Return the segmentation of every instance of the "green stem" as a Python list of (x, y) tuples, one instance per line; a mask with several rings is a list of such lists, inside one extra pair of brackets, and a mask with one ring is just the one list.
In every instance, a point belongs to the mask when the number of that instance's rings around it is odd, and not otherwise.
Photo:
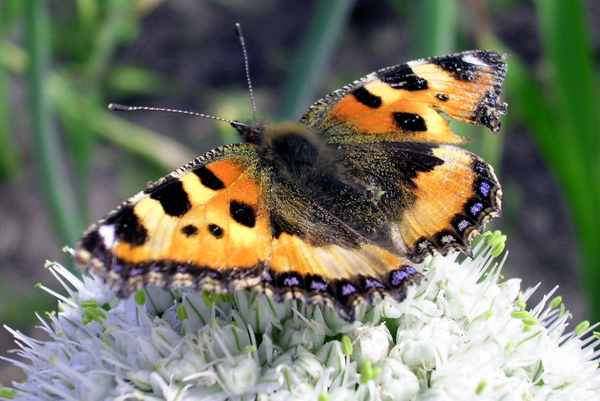
[[(94, 118), (87, 118), (87, 126), (95, 135), (121, 147), (131, 153), (139, 156), (162, 168), (173, 169), (192, 159), (194, 155), (189, 152), (180, 144), (156, 132), (128, 122), (103, 108), (94, 111)], [(86, 93), (77, 92), (71, 84), (63, 77), (54, 72), (46, 81), (48, 86), (47, 91), (51, 103), (55, 104), (63, 115), (69, 115), (78, 112), (78, 108), (72, 105), (87, 104), (85, 99), (81, 99)], [(29, 55), (20, 48), (7, 43), (0, 42), (0, 66), (5, 66), (11, 72), (15, 74), (23, 74), (30, 62)], [(15, 62), (10, 63), (3, 59), (2, 55), (7, 55)], [(155, 150), (162, 149), (161, 153)]]
[[(600, 316), (600, 298), (596, 294), (600, 294), (600, 255), (597, 244), (599, 233), (594, 207), (600, 202), (594, 194), (599, 179), (595, 181), (585, 170), (585, 165), (582, 159), (586, 157), (586, 153), (577, 143), (580, 139), (568, 137), (577, 134), (569, 131), (559, 122), (563, 120), (561, 111), (550, 105), (544, 96), (545, 91), (539, 83), (535, 81), (522, 62), (514, 54), (509, 60), (507, 90), (511, 100), (511, 114), (525, 121), (543, 156), (561, 184), (571, 215), (576, 227), (579, 252), (582, 258), (584, 285), (593, 308), (594, 317)], [(489, 33), (484, 43), (490, 43), (495, 48), (508, 52), (509, 50)]]
[(12, 128), (10, 122), (11, 108), (8, 94), (9, 90), (8, 85), (8, 74), (4, 68), (0, 65), (0, 180), (12, 177), (17, 173), (19, 166), (19, 162), (18, 151), (12, 133)]
[(555, 168), (561, 171), (564, 185), (570, 188), (567, 194), (577, 227), (579, 244), (584, 261), (583, 272), (584, 281), (595, 317), (600, 316), (600, 251), (597, 245), (600, 229), (598, 225), (600, 214), (598, 207), (600, 203), (600, 166), (598, 162), (600, 151), (600, 141), (597, 128), (600, 124), (598, 110), (600, 106), (595, 91), (598, 86), (593, 57), (589, 28), (585, 16), (586, 12), (583, 0), (535, 0), (540, 22), (541, 40), (545, 55), (547, 68), (550, 74), (550, 88), (556, 111), (552, 116), (556, 124), (553, 135), (546, 133), (547, 140), (551, 141), (557, 162)]
[[(4, 64), (4, 59), (10, 56), (6, 50), (6, 42), (0, 41), (0, 76), (0, 180), (13, 177), (18, 171), (19, 167), (19, 163), (18, 150), (15, 143), (12, 132), (11, 119), (11, 108), (9, 92), (9, 78), (8, 69)], [(8, 0), (0, 5), (0, 37), (7, 37), (13, 27), (20, 17), (22, 4), (14, 0)]]
[[(455, 0), (421, 0), (412, 4), (409, 18), (411, 37), (410, 53), (411, 57), (428, 57), (448, 53), (456, 50), (456, 42), (459, 20), (459, 8)], [(394, 3), (404, 2), (407, 0), (393, 0)], [(395, 8), (400, 9), (400, 4), (397, 4)]]
[[(140, 156), (160, 167), (171, 170), (181, 166), (189, 161), (193, 159), (193, 154), (185, 150), (180, 144), (165, 137), (157, 133), (131, 123), (106, 111), (97, 114), (97, 120), (92, 127), (96, 134), (118, 145), (129, 152)], [(124, 131), (128, 134), (123, 135)]]
[(355, 0), (322, 0), (318, 2), (317, 9), (308, 28), (302, 45), (295, 57), (288, 75), (287, 84), (284, 90), (283, 102), (278, 114), (280, 119), (293, 119), (298, 118), (311, 102), (316, 88), (323, 75), (324, 68), (331, 57), (338, 38), (342, 32), (350, 12), (354, 6)]
[(27, 43), (30, 59), (28, 76), (29, 82), (29, 98), (32, 128), (34, 137), (32, 141), (38, 173), (38, 178), (52, 223), (61, 243), (73, 245), (81, 232), (82, 226), (73, 193), (64, 173), (57, 135), (52, 128), (51, 113), (45, 86), (49, 62), (49, 26), (45, 10), (46, 2), (37, 0), (26, 0)]
[(129, 21), (133, 10), (133, 2), (126, 0), (108, 0), (106, 5), (107, 7), (107, 14), (96, 35), (95, 45), (89, 57), (86, 69), (86, 76), (90, 81), (93, 86), (99, 86), (99, 81), (106, 70), (107, 66), (126, 25)]

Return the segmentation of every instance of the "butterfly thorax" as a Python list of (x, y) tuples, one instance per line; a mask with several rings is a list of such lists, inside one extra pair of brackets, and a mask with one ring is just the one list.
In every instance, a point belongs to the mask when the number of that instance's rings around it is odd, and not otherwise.
[[(356, 245), (367, 240), (390, 245), (390, 240), (386, 228), (387, 216), (372, 193), (383, 192), (379, 188), (374, 191), (368, 188), (369, 183), (361, 179), (352, 171), (353, 161), (347, 157), (348, 153), (341, 150), (340, 145), (327, 143), (324, 136), (303, 124), (295, 123), (281, 123), (272, 125), (259, 127), (244, 127), (241, 133), (244, 138), (252, 137), (258, 156), (260, 168), (270, 179), (269, 188), (270, 202), (281, 206), (273, 210), (271, 217), (274, 225), (274, 233), (289, 232), (298, 235), (312, 243), (321, 245), (332, 244)], [(304, 221), (311, 221), (310, 225), (300, 223)], [(352, 209), (356, 213), (347, 213)]]
[(299, 123), (281, 123), (272, 125), (256, 124), (249, 125), (235, 122), (231, 125), (238, 131), (244, 142), (255, 145), (263, 163), (272, 167), (282, 172), (296, 176), (303, 176), (311, 170), (322, 170), (321, 164), (332, 164), (326, 162), (332, 158), (332, 153), (324, 141), (309, 128)]

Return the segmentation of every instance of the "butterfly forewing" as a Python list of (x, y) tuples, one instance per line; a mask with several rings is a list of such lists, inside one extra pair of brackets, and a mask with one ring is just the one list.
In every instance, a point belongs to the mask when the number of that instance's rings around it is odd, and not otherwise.
[(442, 143), (461, 143), (463, 139), (453, 133), (442, 114), (466, 122), (483, 125), (496, 132), (500, 127), (499, 119), (506, 110), (506, 104), (500, 100), (501, 85), (506, 73), (506, 66), (501, 55), (494, 52), (476, 50), (419, 60), (380, 69), (326, 96), (313, 104), (302, 118), (302, 122), (321, 132), (332, 142), (381, 141), (412, 141)]

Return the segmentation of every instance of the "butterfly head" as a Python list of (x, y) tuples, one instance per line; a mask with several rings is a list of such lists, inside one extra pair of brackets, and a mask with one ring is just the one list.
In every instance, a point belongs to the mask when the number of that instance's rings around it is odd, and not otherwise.
[(301, 174), (311, 169), (318, 168), (324, 158), (329, 158), (328, 153), (330, 151), (321, 138), (308, 127), (302, 124), (293, 122), (286, 122), (266, 125), (248, 124), (234, 122), (230, 124), (238, 131), (244, 142), (253, 144), (257, 146), (257, 150), (263, 159), (272, 163), (280, 169), (295, 174)]
[(262, 145), (264, 141), (264, 137), (265, 127), (263, 124), (247, 124), (237, 121), (233, 121), (229, 123), (238, 133), (242, 137), (243, 142), (248, 143), (254, 144), (258, 146)]

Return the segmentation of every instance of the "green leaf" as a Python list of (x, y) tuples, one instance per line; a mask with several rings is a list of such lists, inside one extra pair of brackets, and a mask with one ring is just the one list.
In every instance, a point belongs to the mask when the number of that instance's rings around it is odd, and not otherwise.
[(32, 126), (34, 151), (38, 172), (38, 177), (52, 222), (61, 243), (74, 244), (83, 228), (79, 211), (76, 206), (73, 190), (64, 171), (60, 147), (60, 143), (52, 125), (52, 115), (46, 87), (47, 83), (49, 59), (49, 26), (45, 11), (45, 2), (29, 0), (26, 3), (26, 26), (28, 50), (30, 59), (28, 72), (29, 88), (29, 109), (31, 114), (30, 119)]
[(133, 154), (140, 156), (158, 166), (170, 170), (177, 168), (193, 159), (194, 155), (187, 150), (184, 146), (173, 140), (156, 132), (131, 123), (107, 111), (102, 111), (97, 112), (97, 119), (93, 121), (91, 127), (96, 135), (119, 146)]
[(87, 201), (89, 186), (89, 171), (91, 167), (95, 145), (95, 136), (89, 126), (89, 122), (96, 118), (95, 110), (97, 110), (95, 93), (91, 91), (84, 91), (85, 96), (75, 95), (82, 92), (74, 87), (68, 79), (52, 79), (51, 83), (48, 87), (49, 95), (57, 109), (65, 134), (65, 143), (68, 148), (73, 164), (73, 174), (77, 180), (77, 190), (78, 202), (86, 221), (88, 220)]
[(16, 396), (16, 391), (13, 389), (5, 387), (0, 387), (0, 398), (9, 399), (14, 399)]
[(598, 103), (596, 92), (598, 85), (594, 72), (593, 55), (593, 50), (590, 43), (590, 35), (586, 20), (584, 5), (581, 0), (536, 0), (545, 59), (551, 76), (553, 98), (567, 130), (574, 134), (570, 139), (574, 142), (583, 145), (582, 150), (589, 152), (599, 149), (600, 137), (597, 133), (597, 128), (600, 121), (598, 115)]
[(93, 47), (86, 61), (85, 72), (85, 76), (92, 82), (97, 83), (106, 71), (116, 46), (123, 40), (131, 36), (132, 30), (135, 31), (136, 20), (135, 18), (135, 3), (127, 0), (106, 0), (106, 15), (103, 19), (99, 27), (94, 33)]
[(100, 13), (100, 9), (99, 4), (96, 0), (76, 0), (78, 15), (82, 26), (91, 26), (95, 25), (95, 23)]
[(582, 0), (536, 0), (542, 42), (546, 64), (550, 75), (548, 83), (553, 109), (550, 119), (552, 123), (551, 129), (543, 134), (538, 134), (539, 139), (545, 142), (544, 152), (548, 154), (553, 167), (558, 174), (564, 187), (577, 228), (578, 238), (584, 261), (584, 283), (592, 302), (595, 316), (600, 316), (600, 250), (597, 245), (597, 239), (600, 235), (600, 210), (597, 206), (600, 202), (600, 164), (597, 159), (600, 152), (600, 138), (597, 127), (600, 126), (599, 102), (595, 93), (598, 86), (593, 59), (593, 50), (591, 46), (589, 28), (586, 22), (586, 12)]
[[(11, 178), (18, 172), (19, 166), (19, 153), (14, 140), (11, 114), (11, 110), (9, 90), (9, 81), (8, 66), (22, 62), (22, 58), (17, 55), (12, 51), (15, 47), (10, 45), (8, 41), (0, 41), (0, 180)], [(8, 34), (21, 16), (24, 3), (20, 0), (5, 0), (0, 6), (0, 37)]]
[[(408, 10), (408, 15), (410, 39), (410, 45), (409, 49), (411, 58), (430, 57), (451, 53), (459, 51), (458, 41), (461, 11), (459, 3), (455, 0), (423, 0), (418, 2), (414, 2)], [(466, 147), (473, 152), (481, 156), (489, 163), (497, 167), (501, 157), (503, 137), (499, 135), (493, 135), (487, 129), (456, 122), (451, 122), (452, 129), (460, 135), (468, 138)], [(396, 10), (401, 11), (406, 2), (402, 0), (390, 0)], [(427, 21), (426, 25), (422, 21)]]
[(9, 91), (8, 85), (9, 81), (8, 75), (4, 68), (0, 65), (0, 180), (6, 179), (14, 176), (17, 172), (19, 168), (19, 152), (17, 148), (13, 137), (11, 111)]
[[(90, 112), (94, 117), (85, 119), (86, 129), (96, 136), (119, 146), (133, 154), (139, 156), (164, 169), (171, 170), (180, 166), (191, 160), (194, 156), (188, 150), (177, 142), (156, 132), (129, 122), (123, 119), (103, 106), (96, 104)], [(49, 80), (49, 94), (55, 104), (65, 107), (73, 103), (86, 104), (85, 94), (80, 94), (61, 76), (54, 74)]]
[(23, 13), (23, 9), (24, 3), (22, 0), (5, 0), (0, 3), (0, 35), (4, 34), (8, 30), (19, 21)]

